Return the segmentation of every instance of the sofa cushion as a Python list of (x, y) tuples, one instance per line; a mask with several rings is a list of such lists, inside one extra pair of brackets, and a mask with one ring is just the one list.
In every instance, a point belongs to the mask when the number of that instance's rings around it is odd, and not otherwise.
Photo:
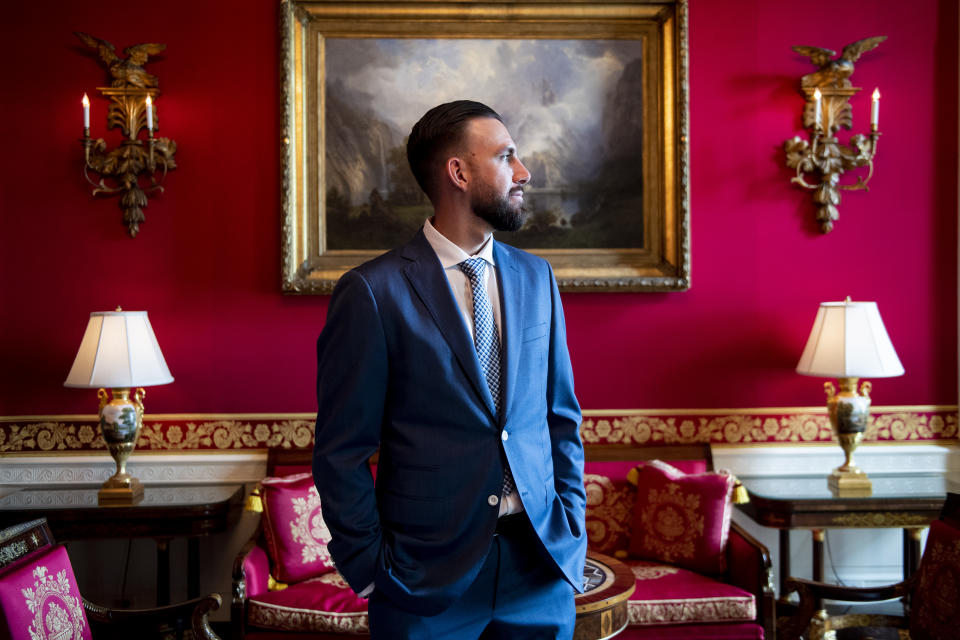
[(268, 552), (272, 561), (274, 579), (284, 583), (298, 582), (330, 572), (335, 568), (327, 547), (331, 535), (322, 517), (319, 496), (310, 471), (283, 477), (266, 477), (261, 482), (261, 495), (263, 506), (263, 523)]
[(687, 474), (664, 462), (655, 460), (637, 469), (637, 490), (633, 514), (630, 552), (640, 558), (670, 563), (693, 571), (711, 574), (721, 574), (726, 568), (725, 551), (732, 512), (731, 497), (735, 481), (729, 474), (711, 472)]
[(339, 573), (334, 571), (306, 581), (291, 585), (283, 590), (267, 592), (249, 599), (247, 609), (247, 623), (252, 626), (275, 630), (313, 632), (368, 633), (369, 629), (366, 600), (356, 595)]
[(636, 589), (628, 600), (628, 625), (641, 626), (753, 621), (756, 617), (756, 603), (753, 594), (742, 589), (680, 567), (647, 561), (629, 559), (624, 562), (630, 567), (636, 578)]

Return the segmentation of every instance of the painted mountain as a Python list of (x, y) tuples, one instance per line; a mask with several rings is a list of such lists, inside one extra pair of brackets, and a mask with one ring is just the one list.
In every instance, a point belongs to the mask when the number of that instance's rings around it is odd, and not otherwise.
[(436, 104), (462, 98), (482, 101), (501, 113), (533, 178), (524, 193), (529, 213), (526, 225), (516, 233), (498, 233), (498, 239), (525, 248), (636, 248), (643, 244), (642, 125), (643, 70), (640, 41), (391, 39), (327, 39), (326, 48), (325, 170), (327, 250), (387, 249), (409, 240), (432, 210), (421, 193), (408, 169), (404, 145), (407, 133), (423, 113)]

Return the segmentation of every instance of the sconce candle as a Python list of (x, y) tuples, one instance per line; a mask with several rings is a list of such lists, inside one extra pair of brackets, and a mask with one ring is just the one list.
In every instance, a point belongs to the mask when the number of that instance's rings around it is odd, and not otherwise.
[(874, 132), (878, 131), (879, 102), (880, 96), (879, 88), (876, 87), (872, 95), (871, 116), (870, 120), (871, 126), (871, 130)]
[(89, 112), (90, 105), (88, 97), (85, 92), (82, 99), (83, 115), (83, 126), (85, 131), (89, 130), (90, 126), (90, 110)]
[(149, 133), (152, 133), (153, 129), (153, 108), (151, 96), (147, 95), (146, 100), (146, 125)]
[(818, 87), (814, 92), (814, 106), (815, 104), (814, 118), (815, 128), (818, 130), (822, 128), (822, 95)]

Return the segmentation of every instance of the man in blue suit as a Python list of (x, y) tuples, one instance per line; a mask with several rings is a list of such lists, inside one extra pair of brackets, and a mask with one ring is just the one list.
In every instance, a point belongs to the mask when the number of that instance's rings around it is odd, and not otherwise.
[[(318, 344), (318, 412), (313, 470), (331, 540), (328, 547), (340, 573), (356, 592), (368, 597), (372, 638), (506, 638), (571, 638), (575, 619), (574, 595), (581, 587), (586, 546), (582, 443), (579, 438), (580, 410), (575, 397), (560, 297), (550, 266), (545, 260), (494, 241), (494, 230), (516, 230), (524, 223), (523, 186), (531, 179), (499, 114), (479, 102), (457, 101), (433, 108), (412, 128), (406, 152), (415, 177), (432, 203), (434, 214), (410, 242), (346, 273), (336, 286)], [(375, 484), (367, 460), (379, 449)]]

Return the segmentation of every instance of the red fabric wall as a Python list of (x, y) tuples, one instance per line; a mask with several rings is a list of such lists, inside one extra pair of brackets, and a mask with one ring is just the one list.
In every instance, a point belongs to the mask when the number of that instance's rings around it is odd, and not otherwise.
[[(907, 374), (874, 383), (877, 404), (957, 403), (957, 219), (958, 9), (954, 0), (779, 3), (762, 0), (690, 0), (690, 38), (693, 287), (689, 292), (664, 294), (565, 294), (564, 301), (579, 396), (585, 408), (701, 408), (821, 405), (821, 381), (792, 373), (821, 300), (876, 300)], [(62, 388), (91, 310), (147, 309), (176, 383), (148, 389), (147, 410), (154, 413), (314, 411), (314, 344), (326, 312), (327, 297), (283, 297), (279, 292), (279, 235), (277, 5), (275, 1), (126, 3), (57, 1), (5, 5), (4, 72), (0, 270), (0, 415), (93, 413), (95, 393)], [(160, 133), (177, 140), (179, 168), (166, 179), (167, 192), (150, 202), (140, 236), (127, 238), (116, 199), (94, 199), (81, 175), (81, 94), (92, 95), (92, 135), (105, 136), (104, 73), (72, 33), (76, 29), (124, 46), (149, 41), (167, 43), (167, 53), (147, 67), (160, 77)], [(873, 34), (890, 38), (861, 59), (852, 80), (865, 90), (853, 100), (855, 131), (866, 132), (870, 90), (880, 86), (882, 139), (870, 192), (845, 192), (836, 229), (824, 237), (816, 229), (810, 195), (790, 184), (781, 143), (800, 131), (799, 77), (813, 68), (789, 46), (802, 43), (836, 49)]]

